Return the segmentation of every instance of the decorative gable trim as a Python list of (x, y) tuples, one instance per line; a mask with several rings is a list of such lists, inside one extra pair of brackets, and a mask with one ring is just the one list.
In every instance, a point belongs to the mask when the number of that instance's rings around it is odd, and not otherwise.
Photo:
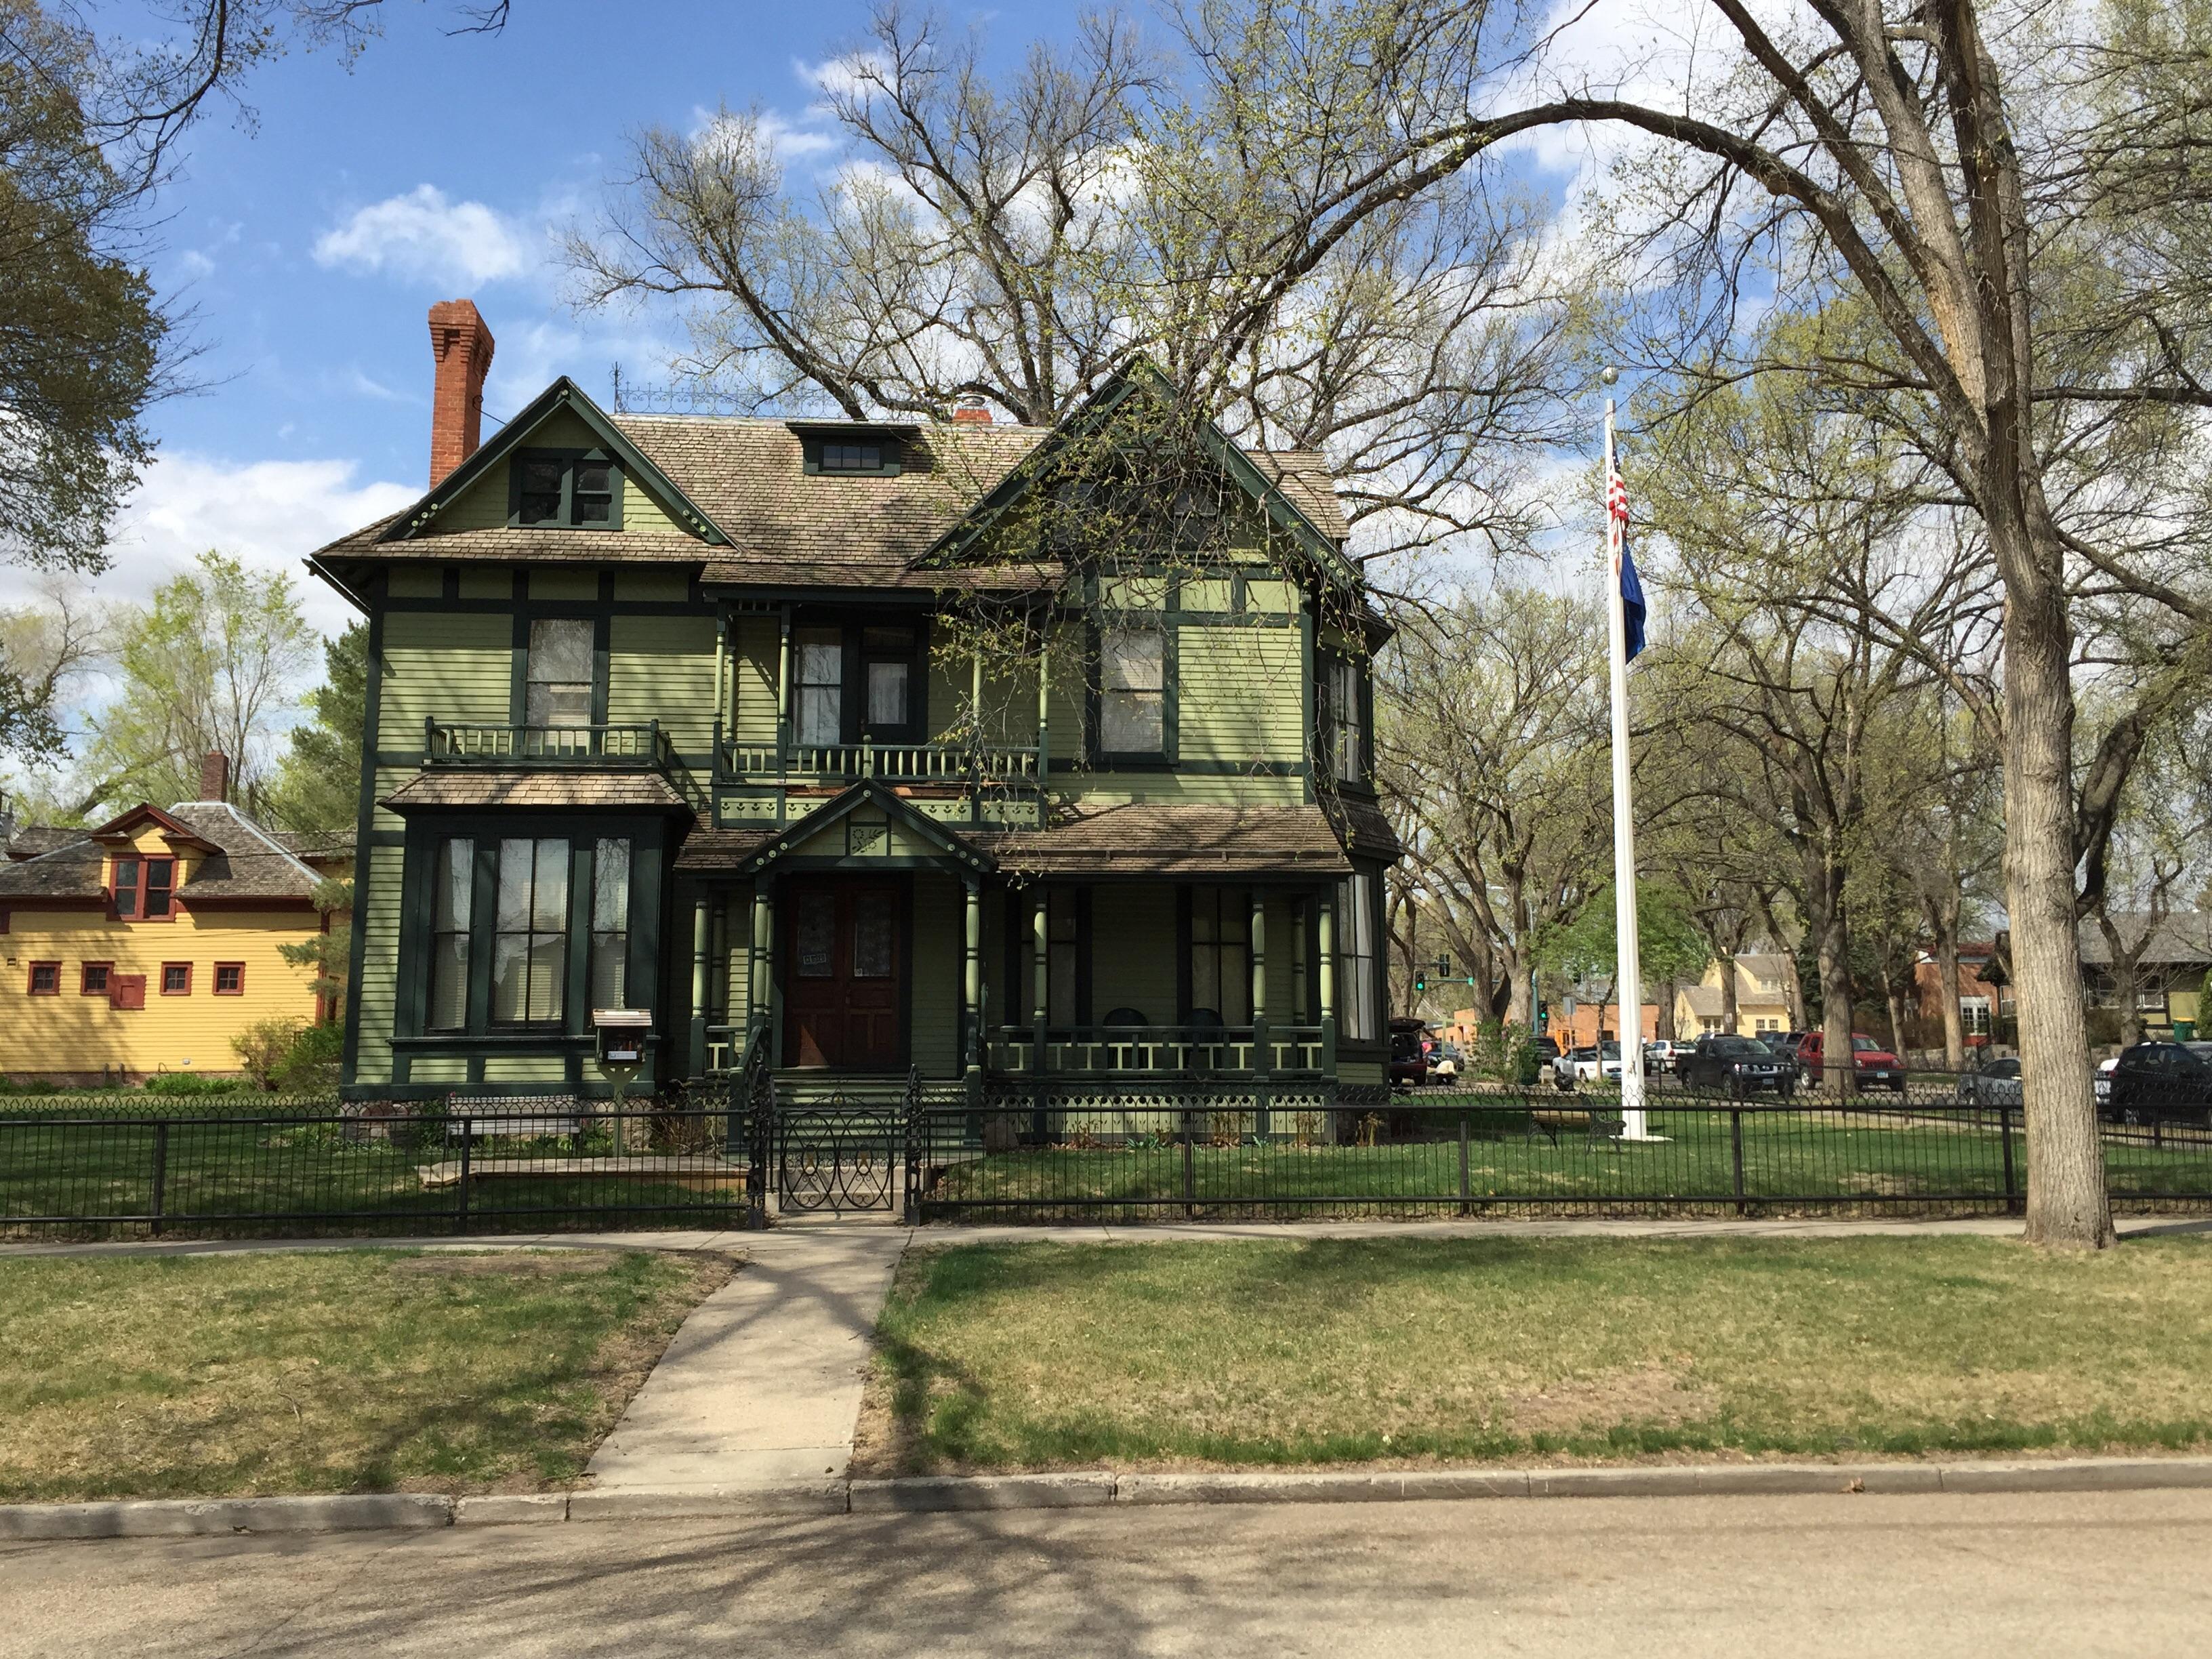
[(620, 465), (625, 476), (653, 495), (678, 526), (708, 545), (732, 545), (732, 538), (684, 494), (659, 465), (637, 447), (580, 386), (564, 374), (412, 506), (392, 519), (376, 539), (385, 544), (414, 539), (434, 529), (438, 514), (484, 477), (493, 466), (509, 460), (516, 451), (530, 447), (529, 436), (551, 416), (564, 410), (580, 418)]
[(775, 836), (737, 865), (735, 873), (740, 876), (756, 875), (797, 852), (802, 846), (864, 805), (883, 809), (888, 819), (936, 848), (951, 863), (981, 875), (996, 870), (996, 860), (929, 816), (921, 812), (878, 781), (866, 779), (848, 787), (810, 814), (783, 827)]
[[(954, 562), (995, 525), (1010, 506), (1048, 472), (1054, 458), (1077, 439), (1096, 434), (1129, 397), (1146, 391), (1175, 394), (1174, 382), (1152, 359), (1139, 356), (1126, 365), (1064, 420), (915, 562), (917, 568), (938, 562)], [(1317, 567), (1343, 586), (1357, 588), (1360, 574), (1340, 549), (1210, 417), (1204, 418), (1199, 435), (1211, 459), (1259, 506), (1277, 529), (1289, 535)]]

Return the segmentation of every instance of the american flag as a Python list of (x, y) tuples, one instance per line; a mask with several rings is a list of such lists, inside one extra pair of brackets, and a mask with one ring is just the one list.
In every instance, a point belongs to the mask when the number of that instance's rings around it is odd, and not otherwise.
[(1628, 495), (1625, 482), (1617, 471), (1609, 475), (1607, 495), (1607, 510), (1611, 518), (1619, 521), (1625, 526), (1628, 519)]
[(1625, 628), (1625, 659), (1632, 661), (1645, 647), (1646, 605), (1641, 585), (1627, 543), (1628, 495), (1625, 482), (1617, 471), (1609, 471), (1606, 505), (1610, 520), (1618, 526), (1616, 538), (1618, 555), (1614, 574), (1622, 595)]

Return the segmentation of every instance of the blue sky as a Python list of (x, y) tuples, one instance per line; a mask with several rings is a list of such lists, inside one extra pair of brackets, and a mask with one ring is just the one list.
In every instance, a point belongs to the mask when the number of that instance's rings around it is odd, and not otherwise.
[[(719, 103), (775, 111), (793, 134), (785, 151), (794, 169), (831, 161), (814, 75), (858, 39), (866, 15), (860, 0), (819, 0), (812, 5), (520, 0), (503, 33), (450, 36), (458, 0), (390, 0), (386, 33), (349, 65), (335, 52), (295, 52), (259, 70), (245, 88), (256, 118), (244, 126), (219, 113), (191, 135), (185, 173), (168, 191), (153, 268), (163, 294), (189, 310), (204, 391), (159, 405), (151, 416), (161, 453), (124, 522), (103, 592), (138, 599), (202, 547), (220, 544), (259, 564), (290, 567), (320, 542), (409, 501), (425, 485), (431, 363), (424, 313), (434, 300), (474, 297), (498, 340), (487, 410), (505, 416), (564, 371), (599, 395), (616, 361), (633, 381), (657, 380), (674, 325), (667, 316), (578, 316), (565, 305), (551, 236), (561, 223), (590, 211), (625, 155), (627, 132), (647, 123), (690, 128)], [(1062, 4), (1026, 3), (950, 15), (981, 30), (990, 55), (1016, 58), (1034, 37), (1065, 28), (1073, 11)], [(343, 609), (319, 588), (305, 594), (319, 627), (343, 626)], [(107, 27), (121, 27), (128, 8), (103, 9)]]

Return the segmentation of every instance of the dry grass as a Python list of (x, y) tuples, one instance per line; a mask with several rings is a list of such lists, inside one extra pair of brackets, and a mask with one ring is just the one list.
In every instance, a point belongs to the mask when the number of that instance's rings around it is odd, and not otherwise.
[(2148, 1239), (2096, 1256), (2046, 1256), (2006, 1240), (1943, 1237), (1809, 1240), (1386, 1240), (1095, 1246), (963, 1247), (910, 1255), (884, 1315), (860, 1451), (876, 1471), (1152, 1466), (2002, 1453), (2212, 1446), (2212, 1238)]
[(352, 1250), (178, 1257), (0, 1259), (0, 1501), (387, 1490), (532, 1490), (574, 1480), (690, 1307), (730, 1276), (727, 1259), (629, 1252), (426, 1252)]

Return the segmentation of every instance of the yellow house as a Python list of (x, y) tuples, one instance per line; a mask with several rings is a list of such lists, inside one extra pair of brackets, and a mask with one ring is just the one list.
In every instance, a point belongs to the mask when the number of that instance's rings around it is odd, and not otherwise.
[(319, 880), (350, 874), (350, 846), (309, 846), (262, 827), (220, 797), (224, 769), (211, 765), (203, 789), (219, 797), (160, 809), (143, 804), (94, 830), (33, 828), (13, 838), (0, 871), (0, 1075), (81, 1085), (177, 1069), (234, 1074), (240, 1064), (231, 1039), (258, 1022), (279, 1017), (309, 1022), (328, 1015), (312, 988), (313, 969), (284, 961), (278, 947), (310, 939), (328, 925), (312, 901)]
[(1677, 994), (1676, 1030), (1686, 1037), (1719, 1031), (1723, 1019), (1725, 974), (1732, 971), (1735, 976), (1736, 1008), (1735, 1033), (1746, 1036), (1770, 1035), (1790, 1030), (1794, 1024), (1790, 1004), (1790, 958), (1778, 952), (1739, 954), (1729, 962), (1711, 960), (1698, 984), (1680, 988)]

